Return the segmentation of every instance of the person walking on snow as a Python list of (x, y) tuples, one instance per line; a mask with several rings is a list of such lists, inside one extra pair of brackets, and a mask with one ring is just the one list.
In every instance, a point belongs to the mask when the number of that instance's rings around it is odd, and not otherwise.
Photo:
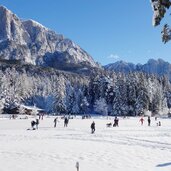
[(148, 126), (150, 126), (151, 122), (150, 116), (149, 115), (147, 120), (148, 122)]
[(69, 120), (66, 116), (64, 119), (64, 127), (67, 127), (68, 125)]
[(91, 133), (93, 134), (95, 131), (95, 122), (93, 121), (91, 125)]
[(119, 119), (116, 117), (115, 116), (113, 127), (116, 127), (117, 126), (118, 128), (119, 124)]
[(77, 171), (79, 171), (79, 162), (76, 162), (76, 167)]
[(161, 126), (161, 122), (159, 120), (158, 126)]
[(141, 123), (142, 126), (144, 122), (144, 120), (142, 116), (140, 120), (139, 120)]
[(54, 126), (55, 128), (58, 120), (58, 117), (57, 116), (54, 120)]
[(41, 118), (43, 121), (44, 115), (44, 113), (41, 114)]
[(31, 126), (34, 131), (35, 129), (35, 127), (33, 127), (37, 124), (36, 123), (33, 119), (33, 121), (31, 121)]
[(36, 119), (36, 129), (38, 129), (39, 121), (39, 119)]

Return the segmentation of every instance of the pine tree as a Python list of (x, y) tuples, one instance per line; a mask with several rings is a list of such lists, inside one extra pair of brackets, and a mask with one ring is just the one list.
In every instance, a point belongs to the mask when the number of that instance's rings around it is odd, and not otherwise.
[(106, 102), (104, 98), (99, 98), (101, 99), (96, 100), (94, 106), (95, 113), (96, 111), (97, 113), (105, 116), (108, 115), (108, 111)]

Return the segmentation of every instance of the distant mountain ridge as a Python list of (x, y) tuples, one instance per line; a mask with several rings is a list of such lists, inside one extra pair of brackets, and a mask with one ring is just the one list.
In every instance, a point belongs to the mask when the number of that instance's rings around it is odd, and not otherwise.
[(23, 62), (41, 66), (48, 66), (53, 67), (58, 69), (58, 66), (67, 65), (79, 65), (83, 64), (90, 67), (98, 67), (98, 66), (91, 56), (71, 40), (66, 38), (61, 34), (57, 34), (53, 31), (45, 27), (37, 22), (32, 20), (28, 20), (24, 21), (19, 18), (13, 13), (4, 6), (0, 6), (0, 59), (13, 60), (20, 60)]
[(154, 60), (156, 59), (150, 59), (146, 64), (142, 65), (143, 64), (138, 64), (136, 65), (132, 63), (128, 63), (123, 61), (119, 61), (115, 63), (109, 64), (103, 67), (107, 70), (118, 72), (128, 73), (130, 72), (134, 72), (138, 71), (147, 73), (151, 74), (155, 74), (161, 76), (166, 75), (171, 81), (171, 65), (170, 63), (165, 61), (162, 59)]

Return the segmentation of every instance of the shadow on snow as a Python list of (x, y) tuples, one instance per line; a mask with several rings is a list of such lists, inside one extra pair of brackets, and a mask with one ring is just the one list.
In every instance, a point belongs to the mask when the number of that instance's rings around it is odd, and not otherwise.
[(171, 166), (171, 162), (169, 162), (167, 163), (159, 164), (155, 167), (162, 167)]

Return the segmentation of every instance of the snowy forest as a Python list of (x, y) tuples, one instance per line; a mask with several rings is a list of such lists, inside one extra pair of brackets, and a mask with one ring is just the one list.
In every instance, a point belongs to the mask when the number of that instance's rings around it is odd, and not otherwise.
[[(91, 114), (127, 116), (135, 116), (145, 114), (150, 111), (152, 115), (159, 114), (167, 114), (171, 106), (171, 95), (170, 70), (171, 66), (167, 63), (163, 65), (156, 66), (156, 62), (154, 62), (154, 67), (147, 66), (147, 70), (161, 71), (158, 76), (152, 73), (143, 73), (142, 70), (131, 70), (127, 73), (110, 71), (101, 66), (84, 50), (78, 45), (71, 40), (45, 27), (36, 21), (30, 20), (24, 21), (18, 17), (4, 6), (0, 6), (0, 82), (0, 107), (1, 113), (7, 113), (8, 110), (16, 108), (22, 112), (22, 106), (35, 106), (43, 110), (47, 113), (64, 114)], [(166, 73), (168, 77), (164, 76)]]
[(153, 115), (158, 114), (168, 113), (168, 110), (171, 106), (171, 84), (167, 77), (160, 77), (139, 72), (133, 72), (128, 74), (111, 72), (102, 69), (100, 70), (90, 72), (89, 76), (83, 74), (79, 74), (57, 70), (52, 68), (41, 67), (28, 64), (16, 64), (2, 63), (1, 61), (0, 70), (0, 109), (2, 114), (5, 109), (9, 109), (17, 107), (20, 108), (21, 104), (38, 107), (45, 110), (47, 113), (66, 114), (81, 114), (94, 113), (104, 115), (133, 116), (142, 115), (147, 111), (151, 111)]

